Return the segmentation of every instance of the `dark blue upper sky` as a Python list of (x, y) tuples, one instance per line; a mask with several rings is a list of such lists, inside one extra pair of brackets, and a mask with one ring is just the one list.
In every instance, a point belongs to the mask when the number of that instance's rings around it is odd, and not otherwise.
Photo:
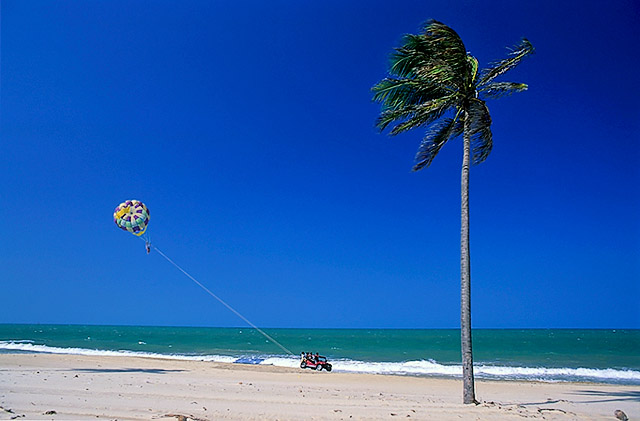
[(524, 35), (534, 44), (537, 53), (501, 79), (529, 83), (529, 91), (488, 103), (493, 117), (494, 150), (487, 161), (471, 170), (471, 233), (473, 326), (482, 327), (640, 327), (640, 180), (638, 50), (640, 5), (637, 1), (400, 1), (49, 1), (3, 0), (1, 46), (0, 231), (0, 322), (238, 326), (244, 323), (202, 291), (156, 253), (146, 256), (142, 242), (113, 225), (112, 211), (123, 199), (142, 199), (152, 211), (149, 233), (154, 244), (253, 322), (264, 327), (458, 327), (459, 318), (460, 139), (447, 145), (428, 170), (410, 172), (421, 131), (392, 138), (373, 129), (380, 107), (371, 101), (370, 87), (386, 75), (389, 54), (405, 33), (417, 33), (426, 19), (435, 18), (453, 27), (483, 66), (502, 58)]

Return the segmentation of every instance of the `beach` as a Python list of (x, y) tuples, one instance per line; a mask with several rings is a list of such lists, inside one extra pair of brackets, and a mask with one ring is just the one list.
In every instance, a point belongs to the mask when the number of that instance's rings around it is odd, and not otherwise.
[(130, 420), (166, 419), (241, 420), (358, 420), (394, 419), (443, 420), (519, 420), (526, 418), (552, 420), (591, 420), (614, 419), (614, 410), (621, 409), (632, 419), (640, 414), (640, 389), (636, 386), (562, 382), (556, 383), (476, 380), (476, 390), (480, 405), (461, 405), (461, 380), (455, 379), (315, 371), (273, 366), (116, 356), (61, 355), (39, 353), (0, 354), (0, 419), (107, 419)]

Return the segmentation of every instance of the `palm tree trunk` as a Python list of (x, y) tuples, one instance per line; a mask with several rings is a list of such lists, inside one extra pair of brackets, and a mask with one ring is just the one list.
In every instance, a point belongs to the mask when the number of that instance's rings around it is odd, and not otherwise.
[(463, 403), (466, 404), (476, 403), (475, 397), (473, 367), (471, 325), (470, 276), (469, 222), (469, 178), (470, 156), (470, 119), (467, 112), (465, 117), (464, 128), (464, 147), (461, 180), (461, 292), (461, 342), (463, 377)]

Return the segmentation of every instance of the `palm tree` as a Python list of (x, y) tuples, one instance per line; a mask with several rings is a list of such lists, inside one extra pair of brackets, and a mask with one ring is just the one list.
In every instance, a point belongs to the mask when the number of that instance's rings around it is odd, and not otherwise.
[(463, 400), (465, 404), (475, 403), (471, 331), (470, 291), (469, 212), (469, 169), (471, 159), (475, 165), (483, 162), (492, 150), (491, 118), (484, 98), (495, 98), (526, 90), (527, 84), (508, 82), (494, 82), (495, 78), (515, 67), (527, 56), (533, 53), (534, 48), (526, 38), (510, 52), (508, 57), (478, 73), (478, 60), (468, 53), (460, 37), (453, 29), (435, 20), (430, 20), (425, 24), (423, 34), (404, 36), (403, 45), (395, 50), (391, 57), (390, 77), (382, 80), (372, 88), (374, 101), (380, 102), (383, 108), (375, 125), (383, 132), (392, 122), (396, 125), (389, 131), (392, 136), (420, 126), (427, 129), (416, 155), (413, 171), (418, 171), (429, 166), (440, 150), (448, 140), (463, 135), (463, 155), (461, 183), (461, 342), (463, 377)]

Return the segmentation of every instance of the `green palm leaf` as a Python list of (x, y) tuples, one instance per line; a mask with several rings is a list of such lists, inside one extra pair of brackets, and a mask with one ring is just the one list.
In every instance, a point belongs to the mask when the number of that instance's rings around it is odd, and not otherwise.
[(494, 79), (517, 66), (524, 58), (533, 53), (535, 49), (529, 41), (524, 37), (519, 44), (513, 48), (508, 58), (502, 60), (494, 64), (489, 68), (483, 70), (478, 86), (481, 86), (488, 83)]
[(510, 95), (514, 93), (524, 91), (528, 89), (528, 85), (523, 83), (505, 82), (496, 82), (492, 83), (489, 83), (485, 85), (477, 91), (480, 93), (486, 98), (496, 99), (501, 97)]
[(377, 102), (382, 102), (384, 109), (394, 109), (409, 105), (416, 105), (447, 95), (448, 91), (442, 89), (437, 85), (427, 80), (401, 79), (385, 78), (371, 89), (374, 93), (373, 99)]
[(399, 77), (428, 79), (432, 82), (444, 87), (456, 87), (460, 89), (463, 85), (463, 75), (466, 64), (466, 50), (462, 41), (456, 32), (447, 26), (435, 20), (430, 20), (425, 26), (423, 35), (404, 35), (403, 40), (403, 45), (395, 50), (391, 57), (390, 73)]
[(462, 120), (457, 116), (452, 119), (445, 119), (438, 123), (432, 126), (423, 139), (421, 143), (415, 158), (416, 163), (411, 171), (418, 171), (429, 166), (440, 150), (448, 140), (457, 137), (463, 133), (464, 126)]
[(492, 133), (490, 127), (492, 123), (488, 108), (484, 101), (476, 99), (470, 101), (466, 116), (470, 119), (469, 130), (470, 135), (473, 160), (474, 164), (482, 163), (488, 156), (492, 149)]
[(390, 73), (402, 77), (411, 78), (415, 76), (415, 70), (427, 64), (433, 57), (433, 49), (428, 40), (421, 35), (416, 35), (408, 34), (403, 37), (403, 46), (396, 49), (391, 56)]
[(396, 125), (390, 132), (391, 135), (396, 135), (413, 128), (427, 125), (437, 120), (450, 108), (455, 104), (455, 97), (450, 96), (433, 100), (412, 108), (414, 110), (407, 120)]
[(424, 36), (428, 41), (433, 51), (433, 60), (440, 60), (447, 64), (453, 74), (452, 76), (460, 82), (455, 85), (461, 88), (467, 64), (467, 51), (460, 37), (453, 29), (442, 23), (435, 20), (429, 20), (424, 27)]

